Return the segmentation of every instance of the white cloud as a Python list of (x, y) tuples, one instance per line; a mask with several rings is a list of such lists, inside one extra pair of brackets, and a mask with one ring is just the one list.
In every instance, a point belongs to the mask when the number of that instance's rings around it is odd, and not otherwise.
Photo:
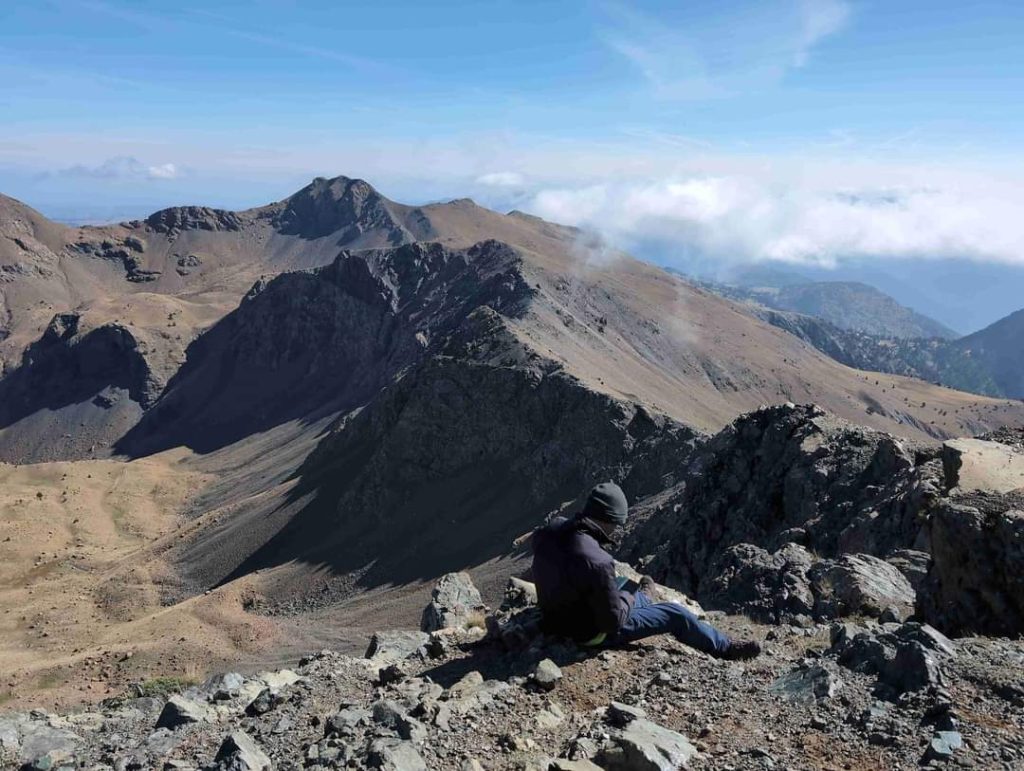
[(720, 9), (729, 9), (718, 15), (677, 19), (675, 23), (622, 6), (611, 7), (617, 28), (605, 36), (609, 47), (626, 58), (643, 76), (659, 98), (699, 100), (737, 95), (777, 83), (791, 70), (806, 65), (814, 48), (827, 38), (841, 31), (849, 21), (851, 10), (848, 0), (773, 0), (749, 7), (721, 4)]
[(765, 180), (753, 175), (699, 176), (621, 184), (548, 189), (538, 192), (526, 208), (549, 219), (596, 230), (622, 247), (654, 246), (667, 258), (697, 255), (725, 263), (767, 260), (830, 266), (847, 259), (921, 258), (962, 257), (1010, 263), (1024, 263), (1024, 185), (995, 185), (982, 182), (940, 180), (938, 186), (921, 186), (911, 181), (899, 187), (844, 186), (824, 185), (796, 176), (786, 179)]
[(64, 177), (72, 177), (117, 180), (133, 180), (148, 179), (165, 180), (174, 179), (180, 176), (180, 170), (174, 163), (167, 163), (156, 165), (148, 165), (141, 162), (133, 156), (115, 156), (93, 166), (79, 164), (60, 170), (57, 174)]
[(525, 182), (525, 178), (517, 172), (505, 171), (484, 174), (476, 179), (476, 183), (487, 186), (498, 187), (521, 187)]
[(794, 50), (793, 65), (799, 67), (806, 64), (811, 50), (821, 40), (838, 32), (847, 24), (851, 13), (851, 8), (845, 0), (800, 0), (799, 7), (800, 33)]
[(173, 179), (179, 176), (179, 172), (174, 163), (167, 163), (159, 165), (147, 167), (147, 172), (149, 177), (159, 179)]

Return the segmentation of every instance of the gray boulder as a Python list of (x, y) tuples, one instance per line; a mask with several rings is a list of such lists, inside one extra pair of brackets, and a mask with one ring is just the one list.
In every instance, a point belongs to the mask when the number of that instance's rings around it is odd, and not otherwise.
[(417, 742), (425, 741), (427, 737), (427, 730), (420, 721), (411, 717), (402, 705), (392, 700), (381, 700), (374, 703), (371, 707), (372, 719), (376, 724), (394, 731), (401, 739)]
[(885, 558), (887, 562), (895, 567), (901, 572), (911, 585), (916, 593), (920, 589), (926, 578), (931, 566), (931, 556), (928, 552), (912, 549), (898, 549), (893, 551)]
[(761, 620), (776, 623), (787, 621), (797, 616), (812, 614), (815, 602), (808, 575), (813, 563), (813, 556), (802, 546), (790, 542), (770, 555), (764, 548), (744, 542), (727, 549), (709, 569), (713, 576), (701, 593), (706, 604), (733, 612), (742, 612)]
[(609, 732), (610, 740), (609, 745), (602, 749), (593, 760), (596, 764), (607, 771), (673, 771), (687, 767), (690, 761), (698, 754), (696, 749), (683, 735), (660, 726), (644, 718), (639, 718), (629, 721), (623, 728), (611, 728)]
[(421, 631), (430, 632), (451, 627), (464, 627), (477, 615), (481, 615), (485, 608), (480, 594), (468, 573), (462, 572), (445, 574), (433, 588), (431, 601), (423, 611), (421, 622)]
[(534, 583), (512, 576), (509, 580), (504, 593), (504, 597), (501, 608), (505, 611), (509, 611), (526, 608), (537, 604), (537, 591)]
[(373, 715), (369, 710), (357, 707), (346, 707), (327, 718), (325, 729), (325, 736), (349, 736), (354, 734), (358, 728), (369, 725)]
[(956, 655), (952, 643), (940, 633), (928, 626), (912, 622), (908, 622), (894, 630), (882, 628), (861, 629), (848, 625), (835, 625), (832, 630), (830, 653), (838, 658), (839, 663), (854, 671), (877, 676), (880, 682), (893, 689), (897, 694), (942, 686), (944, 682), (942, 663)]
[(460, 680), (443, 693), (443, 697), (451, 711), (456, 714), (466, 715), (493, 702), (495, 696), (511, 687), (507, 682), (496, 680), (484, 680), (483, 676), (476, 670), (468, 673)]
[(385, 771), (427, 771), (427, 766), (413, 744), (409, 741), (390, 739), (377, 739), (371, 743), (368, 755), (368, 767)]
[(220, 674), (210, 678), (200, 686), (200, 692), (210, 699), (218, 701), (228, 700), (238, 695), (239, 691), (245, 683), (245, 678), (239, 673), (230, 672), (224, 674)]
[(951, 759), (955, 751), (963, 747), (963, 740), (961, 734), (956, 731), (937, 731), (930, 741), (923, 759), (926, 762), (933, 760), (944, 761)]
[(373, 634), (364, 658), (383, 663), (396, 662), (418, 654), (426, 655), (426, 647), (430, 641), (430, 636), (424, 632), (396, 630), (398, 631), (380, 631)]
[(266, 771), (273, 767), (270, 759), (253, 739), (243, 731), (239, 730), (231, 733), (224, 740), (215, 758), (218, 768), (224, 771)]
[(17, 713), (0, 718), (0, 758), (20, 758), (21, 762), (27, 764), (42, 758), (48, 758), (54, 761), (68, 759), (83, 740), (79, 735), (63, 728), (54, 727), (42, 720), (34, 719), (28, 715)]
[(170, 697), (160, 714), (155, 727), (173, 729), (179, 726), (192, 723), (208, 722), (212, 720), (212, 713), (209, 707), (204, 704), (186, 697), (180, 694), (175, 694)]
[(560, 668), (550, 659), (545, 659), (539, 662), (532, 675), (532, 680), (539, 689), (546, 691), (550, 691), (557, 687), (563, 676)]
[(878, 558), (864, 554), (844, 555), (835, 561), (823, 561), (809, 571), (815, 597), (815, 614), (821, 617), (834, 618), (849, 615), (879, 616), (891, 605), (904, 617), (911, 613), (916, 599), (914, 590), (907, 578), (894, 566)]
[(776, 679), (769, 687), (769, 691), (790, 701), (801, 703), (810, 704), (830, 698), (838, 692), (843, 684), (841, 680), (823, 667), (815, 665), (799, 668)]
[(712, 578), (701, 585), (704, 601), (731, 612), (741, 612), (771, 623), (793, 622), (807, 617), (834, 618), (850, 615), (879, 616), (886, 608), (895, 607), (901, 619), (911, 614), (915, 600), (914, 588), (898, 568), (878, 558), (866, 554), (844, 555), (834, 560), (816, 559), (805, 546), (789, 542), (773, 553), (752, 544), (745, 543), (730, 547), (708, 568)]

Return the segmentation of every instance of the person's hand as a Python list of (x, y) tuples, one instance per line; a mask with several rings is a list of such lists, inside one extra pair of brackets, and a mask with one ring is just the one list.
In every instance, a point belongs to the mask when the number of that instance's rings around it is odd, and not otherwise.
[(648, 575), (643, 575), (639, 581), (639, 590), (649, 595), (652, 593), (656, 585), (652, 577)]

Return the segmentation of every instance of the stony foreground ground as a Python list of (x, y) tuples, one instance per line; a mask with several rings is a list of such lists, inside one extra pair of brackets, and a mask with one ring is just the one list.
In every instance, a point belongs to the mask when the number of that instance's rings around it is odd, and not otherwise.
[[(3, 768), (50, 769), (227, 769), (376, 768), (409, 771), (416, 769), (861, 769), (937, 767), (1016, 769), (1024, 766), (1024, 642), (984, 638), (949, 641), (926, 626), (894, 623), (762, 627), (735, 616), (712, 619), (728, 630), (765, 639), (765, 655), (751, 662), (719, 662), (663, 637), (623, 650), (583, 651), (559, 641), (538, 638), (521, 650), (510, 650), (478, 629), (379, 633), (363, 660), (325, 651), (303, 660), (295, 669), (252, 676), (222, 675), (170, 697), (128, 697), (65, 716), (38, 711), (0, 717)], [(904, 661), (895, 678), (870, 660), (893, 636), (910, 634), (920, 643), (923, 666)]]

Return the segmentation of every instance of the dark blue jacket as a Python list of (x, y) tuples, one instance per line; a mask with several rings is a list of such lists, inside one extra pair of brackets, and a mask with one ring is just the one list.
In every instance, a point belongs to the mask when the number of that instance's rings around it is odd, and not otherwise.
[(545, 632), (568, 636), (580, 641), (587, 641), (602, 633), (612, 637), (619, 631), (630, 613), (634, 599), (632, 594), (618, 590), (613, 558), (600, 545), (612, 543), (599, 528), (587, 519), (578, 516), (572, 519), (558, 518), (535, 531), (532, 538), (533, 560), (532, 575), (537, 588), (538, 602), (543, 614), (543, 627)]

